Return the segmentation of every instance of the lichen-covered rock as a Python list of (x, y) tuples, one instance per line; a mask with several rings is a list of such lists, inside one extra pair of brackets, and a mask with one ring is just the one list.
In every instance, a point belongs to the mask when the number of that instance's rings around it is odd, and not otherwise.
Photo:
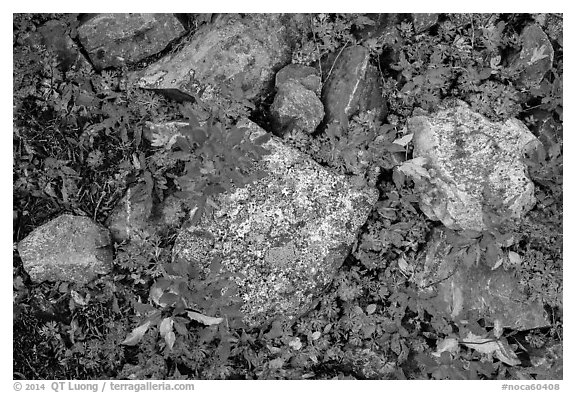
[(433, 26), (437, 23), (439, 14), (437, 13), (413, 13), (412, 15), (413, 21), (414, 31), (418, 34), (423, 32), (427, 30)]
[(369, 64), (370, 53), (366, 47), (356, 45), (343, 50), (337, 60), (328, 79), (323, 86), (322, 95), (327, 124), (337, 122), (346, 127), (349, 119), (359, 112), (374, 109), (379, 117), (385, 115), (385, 103), (382, 96), (382, 86), (376, 67)]
[(322, 103), (316, 94), (295, 80), (289, 80), (281, 84), (270, 109), (272, 117), (274, 121), (274, 129), (280, 135), (292, 130), (296, 129), (304, 131), (308, 133), (313, 133), (324, 117), (324, 109)]
[(185, 29), (173, 14), (118, 13), (109, 13), (107, 14), (99, 14), (90, 19), (78, 28), (78, 35), (81, 42), (88, 53), (93, 64), (97, 69), (101, 69), (112, 66), (117, 67), (136, 62), (161, 51), (171, 42), (185, 33)]
[(173, 196), (168, 196), (161, 202), (157, 201), (146, 190), (144, 184), (139, 184), (127, 190), (126, 194), (115, 207), (108, 218), (106, 224), (110, 231), (113, 240), (118, 243), (131, 240), (136, 238), (141, 239), (156, 235), (163, 235), (180, 226), (186, 215), (183, 201)]
[(312, 67), (306, 66), (299, 64), (289, 64), (276, 73), (275, 82), (276, 88), (280, 88), (285, 83), (289, 81), (294, 81), (298, 82), (311, 91), (319, 95), (321, 91), (321, 79), (316, 69)]
[(18, 249), (24, 268), (33, 282), (54, 281), (67, 281), (81, 283), (87, 283), (93, 279), (99, 274), (107, 274), (112, 268), (112, 255), (110, 234), (107, 229), (86, 217), (64, 214), (37, 228), (18, 244)]
[(547, 36), (538, 24), (532, 24), (524, 28), (520, 37), (522, 49), (517, 59), (511, 65), (521, 73), (519, 82), (522, 87), (526, 87), (537, 86), (542, 80), (547, 72), (552, 69), (554, 55), (554, 51), (552, 45)]
[(215, 99), (222, 93), (222, 85), (234, 91), (240, 86), (244, 99), (251, 100), (256, 98), (272, 84), (276, 71), (290, 62), (295, 32), (295, 21), (299, 15), (263, 14), (249, 14), (242, 17), (236, 14), (227, 14), (215, 22), (201, 27), (180, 51), (157, 62), (135, 75), (139, 87), (150, 89), (154, 89), (179, 99), (191, 99), (196, 96), (207, 102)]
[(542, 303), (529, 300), (525, 290), (516, 277), (513, 270), (504, 270), (504, 264), (493, 270), (484, 261), (483, 257), (477, 252), (477, 259), (473, 258), (469, 267), (463, 260), (463, 256), (449, 256), (453, 246), (447, 240), (446, 231), (436, 228), (422, 256), (422, 261), (418, 261), (413, 277), (421, 295), (433, 303), (439, 311), (443, 311), (446, 317), (459, 322), (474, 319), (484, 318), (488, 325), (492, 325), (497, 321), (504, 327), (523, 330), (549, 326), (550, 323)]
[(481, 231), (489, 227), (491, 220), (502, 220), (520, 218), (535, 205), (534, 185), (526, 175), (526, 167), (522, 160), (524, 153), (538, 146), (539, 142), (523, 123), (516, 119), (510, 119), (503, 123), (498, 122), (492, 123), (485, 117), (472, 111), (466, 103), (458, 100), (453, 106), (439, 111), (432, 116), (414, 116), (407, 121), (408, 132), (413, 132), (414, 157), (425, 157), (431, 177), (419, 185), (421, 197), (420, 206), (423, 212), (432, 220), (440, 220), (447, 227), (453, 229), (468, 229)]
[[(240, 275), (232, 278), (238, 286), (238, 294), (243, 300), (244, 322), (250, 326), (259, 326), (275, 318), (293, 319), (307, 311), (330, 282), (347, 255), (352, 244), (377, 198), (376, 190), (369, 188), (355, 189), (346, 177), (330, 172), (305, 155), (284, 144), (275, 136), (262, 146), (272, 153), (263, 157), (256, 167), (269, 173), (266, 177), (230, 193), (220, 194), (214, 214), (207, 218), (205, 214), (197, 225), (182, 229), (176, 240), (173, 252), (176, 258), (184, 258), (192, 263), (196, 261), (207, 274), (213, 257), (222, 257), (222, 270)], [(252, 138), (265, 132), (253, 123), (246, 121), (240, 124), (250, 130)]]

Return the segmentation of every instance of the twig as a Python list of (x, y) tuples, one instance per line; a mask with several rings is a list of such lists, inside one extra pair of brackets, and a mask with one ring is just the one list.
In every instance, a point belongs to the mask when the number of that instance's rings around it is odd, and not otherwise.
[(311, 13), (310, 16), (310, 21), (311, 25), (310, 26), (313, 33), (313, 36), (315, 44), (318, 54), (318, 62), (319, 66), (320, 76), (322, 76), (321, 56), (320, 49), (319, 51), (318, 43), (316, 37), (315, 30), (313, 24), (313, 18)]
[(348, 39), (346, 43), (342, 48), (336, 57), (333, 63), (325, 80), (328, 80), (335, 65), (339, 57), (350, 41), (350, 39)]

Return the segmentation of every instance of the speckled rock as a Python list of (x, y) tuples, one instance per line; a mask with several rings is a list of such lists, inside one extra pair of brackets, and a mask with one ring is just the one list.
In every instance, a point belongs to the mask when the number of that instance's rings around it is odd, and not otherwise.
[(275, 82), (276, 88), (280, 88), (285, 83), (289, 81), (294, 81), (298, 82), (311, 91), (319, 95), (321, 91), (321, 79), (318, 72), (315, 68), (298, 64), (289, 64), (276, 73)]
[(138, 86), (149, 89), (154, 89), (178, 99), (191, 99), (197, 97), (205, 101), (216, 99), (222, 92), (222, 86), (235, 90), (239, 87), (245, 99), (251, 100), (256, 98), (272, 84), (276, 72), (282, 67), (290, 62), (298, 14), (249, 14), (242, 17), (236, 14), (226, 14), (213, 23), (201, 27), (180, 51), (157, 62), (133, 76)]
[(316, 94), (295, 80), (288, 80), (280, 85), (270, 110), (272, 118), (274, 122), (274, 129), (279, 136), (295, 129), (301, 130), (309, 133), (313, 133), (324, 117), (324, 109), (322, 103)]
[(414, 133), (414, 156), (427, 158), (430, 177), (419, 185), (421, 210), (432, 220), (440, 220), (447, 228), (481, 230), (488, 228), (491, 220), (502, 220), (520, 218), (535, 205), (534, 185), (526, 175), (526, 166), (521, 160), (524, 153), (537, 147), (539, 143), (536, 138), (520, 120), (510, 119), (503, 123), (498, 122), (492, 123), (485, 117), (472, 111), (467, 104), (460, 100), (430, 116), (414, 116), (407, 121), (408, 131)]
[[(307, 311), (329, 283), (349, 252), (351, 245), (377, 199), (377, 190), (369, 188), (356, 189), (346, 177), (334, 173), (322, 167), (307, 156), (284, 144), (275, 136), (262, 146), (272, 151), (256, 165), (269, 173), (266, 177), (230, 193), (220, 194), (217, 201), (218, 207), (210, 217), (203, 216), (197, 225), (183, 228), (177, 237), (173, 251), (175, 257), (197, 262), (207, 274), (213, 256), (222, 257), (222, 269), (242, 275), (232, 278), (239, 287), (238, 294), (243, 300), (244, 322), (250, 326), (260, 326), (276, 318), (294, 319)], [(251, 122), (245, 121), (240, 125), (249, 129), (253, 137), (264, 134), (263, 130)]]
[(185, 29), (173, 14), (116, 13), (99, 14), (90, 19), (78, 28), (78, 35), (81, 42), (88, 53), (93, 64), (97, 69), (101, 69), (112, 66), (117, 67), (136, 62), (161, 51), (171, 42), (185, 33)]
[(541, 82), (545, 75), (552, 67), (554, 55), (554, 51), (552, 45), (547, 36), (538, 24), (532, 24), (524, 28), (520, 37), (522, 49), (517, 59), (511, 65), (521, 73), (519, 82), (520, 86), (525, 87), (536, 86)]
[(322, 95), (327, 125), (335, 121), (346, 127), (349, 119), (358, 112), (375, 109), (379, 117), (385, 109), (385, 103), (382, 96), (382, 85), (377, 69), (369, 63), (370, 54), (367, 48), (359, 45), (344, 49), (337, 59), (331, 74), (323, 86)]
[(152, 197), (146, 189), (145, 185), (139, 184), (127, 190), (126, 194), (115, 207), (106, 221), (106, 225), (109, 229), (113, 240), (118, 243), (135, 239), (141, 239), (149, 237), (156, 234), (163, 235), (179, 227), (182, 223), (186, 215), (183, 201), (173, 196), (168, 196), (161, 202)]
[[(443, 229), (435, 229), (420, 261), (417, 262), (413, 278), (419, 289), (419, 293), (434, 304), (439, 311), (443, 311), (446, 317), (459, 322), (467, 320), (484, 318), (488, 325), (492, 326), (497, 321), (504, 327), (523, 330), (549, 326), (550, 323), (542, 303), (529, 300), (525, 289), (516, 278), (511, 264), (503, 264), (495, 269), (488, 267), (479, 251), (476, 259), (472, 260), (469, 266), (463, 260), (463, 256), (448, 257), (453, 246), (447, 240), (447, 235)], [(510, 270), (504, 270), (506, 265), (510, 266)]]
[(413, 21), (414, 31), (418, 34), (423, 32), (427, 30), (433, 26), (437, 23), (439, 14), (437, 13), (413, 13), (412, 15)]
[(81, 283), (87, 283), (93, 279), (99, 274), (107, 274), (112, 268), (112, 258), (111, 241), (109, 231), (105, 228), (86, 217), (64, 214), (37, 228), (18, 244), (18, 249), (24, 268), (33, 282), (54, 281), (67, 281)]

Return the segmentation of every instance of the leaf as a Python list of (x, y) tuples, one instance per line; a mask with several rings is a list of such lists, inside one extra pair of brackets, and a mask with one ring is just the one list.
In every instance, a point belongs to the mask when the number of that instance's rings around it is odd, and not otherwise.
[(164, 338), (165, 341), (167, 346), (169, 349), (170, 350), (172, 349), (175, 342), (175, 333), (171, 331), (169, 332), (168, 332)]
[(280, 358), (276, 358), (269, 362), (269, 367), (275, 369), (281, 369), (284, 364), (284, 359)]
[(404, 136), (393, 141), (393, 143), (397, 144), (401, 146), (406, 146), (411, 140), (412, 142), (413, 136), (414, 134), (412, 133), (410, 134), (404, 135)]
[(475, 335), (470, 331), (467, 336), (463, 339), (462, 344), (468, 347), (476, 350), (481, 353), (492, 355), (501, 361), (511, 366), (515, 366), (521, 364), (521, 362), (512, 350), (504, 337), (502, 337), (498, 340)]
[(160, 333), (162, 337), (163, 337), (170, 332), (172, 332), (173, 328), (173, 319), (170, 317), (168, 317), (163, 319), (160, 325)]
[(515, 252), (511, 251), (509, 251), (508, 255), (510, 263), (514, 265), (519, 265), (521, 264), (522, 260), (521, 256)]
[(546, 46), (543, 45), (542, 47), (536, 48), (533, 49), (532, 57), (528, 63), (528, 65), (531, 65), (540, 60), (546, 58), (550, 55), (546, 54), (545, 56), (544, 52), (546, 51)]
[(75, 303), (79, 305), (84, 306), (88, 304), (88, 303), (87, 299), (84, 298), (74, 290), (72, 290), (71, 293), (71, 295)]
[(369, 315), (373, 314), (376, 310), (377, 307), (376, 304), (371, 304), (366, 307), (366, 313)]
[(403, 163), (397, 168), (405, 174), (411, 177), (415, 180), (420, 180), (423, 178), (430, 179), (430, 176), (428, 172), (423, 166), (427, 161), (427, 159), (423, 157), (418, 157), (408, 160)]
[(223, 318), (206, 316), (202, 314), (196, 312), (190, 311), (187, 312), (189, 318), (196, 321), (208, 326), (220, 324), (224, 319)]
[(457, 339), (453, 338), (447, 338), (438, 342), (436, 347), (436, 351), (435, 351), (430, 354), (436, 357), (440, 357), (443, 352), (448, 352), (454, 355), (455, 354), (459, 351), (459, 344)]
[(148, 329), (151, 323), (150, 319), (147, 322), (139, 326), (132, 331), (120, 345), (124, 345), (133, 346), (138, 344)]

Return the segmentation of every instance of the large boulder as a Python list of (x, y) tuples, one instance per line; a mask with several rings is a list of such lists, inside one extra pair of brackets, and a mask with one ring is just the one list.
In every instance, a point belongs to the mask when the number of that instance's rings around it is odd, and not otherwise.
[(238, 99), (254, 100), (269, 88), (276, 72), (290, 61), (295, 38), (300, 27), (299, 14), (284, 15), (278, 14), (249, 14), (242, 17), (237, 14), (226, 14), (213, 23), (201, 27), (180, 51), (153, 64), (144, 70), (133, 75), (138, 86), (142, 88), (158, 90), (177, 99), (190, 100), (196, 97), (209, 102), (221, 96), (224, 90), (232, 91), (239, 95)]
[[(218, 196), (214, 212), (209, 216), (203, 215), (199, 223), (182, 229), (176, 240), (173, 252), (176, 259), (183, 258), (207, 273), (215, 256), (221, 259), (221, 269), (231, 274), (238, 288), (238, 294), (243, 300), (242, 312), (247, 326), (259, 326), (277, 318), (293, 319), (308, 311), (323, 290), (328, 286), (347, 255), (359, 229), (364, 223), (378, 196), (375, 189), (354, 187), (346, 177), (327, 170), (305, 155), (286, 145), (277, 137), (273, 137), (262, 146), (272, 153), (263, 157), (255, 168), (267, 171), (267, 176), (253, 183)], [(252, 139), (265, 132), (252, 122), (246, 121), (239, 125), (248, 128)]]
[(490, 325), (500, 324), (500, 326), (520, 330), (525, 330), (549, 326), (550, 322), (542, 303), (529, 300), (526, 289), (520, 283), (514, 272), (515, 263), (510, 261), (508, 256), (501, 256), (508, 260), (496, 268), (489, 266), (479, 249), (473, 248), (461, 253), (454, 252), (453, 247), (444, 230), (436, 229), (416, 266), (413, 278), (419, 289), (420, 296), (426, 299), (448, 318), (457, 322), (472, 321), (482, 318)]
[(93, 279), (99, 274), (107, 274), (112, 268), (112, 255), (110, 234), (107, 229), (86, 217), (64, 214), (37, 228), (18, 244), (18, 249), (24, 268), (33, 282), (40, 283), (44, 281), (65, 281), (81, 283), (87, 283)]
[(326, 124), (336, 122), (345, 127), (348, 125), (348, 120), (354, 115), (360, 112), (373, 109), (377, 111), (378, 116), (383, 116), (386, 110), (382, 94), (382, 86), (379, 73), (375, 66), (369, 64), (370, 53), (368, 49), (358, 44), (344, 49), (336, 59), (329, 77), (323, 86), (322, 95), (322, 100), (326, 114)]
[(108, 13), (106, 14), (97, 14), (81, 25), (78, 29), (78, 35), (93, 64), (97, 69), (101, 69), (113, 66), (120, 67), (126, 64), (135, 63), (161, 51), (166, 48), (169, 43), (185, 33), (184, 27), (173, 14), (118, 13)]
[(520, 218), (535, 205), (533, 182), (526, 176), (526, 166), (522, 161), (524, 153), (538, 147), (540, 143), (524, 124), (516, 119), (510, 119), (505, 122), (491, 122), (485, 117), (472, 111), (468, 105), (460, 100), (432, 115), (415, 116), (407, 120), (407, 129), (413, 134), (414, 157), (422, 157), (427, 160), (430, 176), (419, 184), (421, 198), (420, 205), (423, 212), (432, 220), (440, 220), (447, 228), (456, 229), (484, 230), (489, 227), (493, 221), (502, 221), (510, 219)]

